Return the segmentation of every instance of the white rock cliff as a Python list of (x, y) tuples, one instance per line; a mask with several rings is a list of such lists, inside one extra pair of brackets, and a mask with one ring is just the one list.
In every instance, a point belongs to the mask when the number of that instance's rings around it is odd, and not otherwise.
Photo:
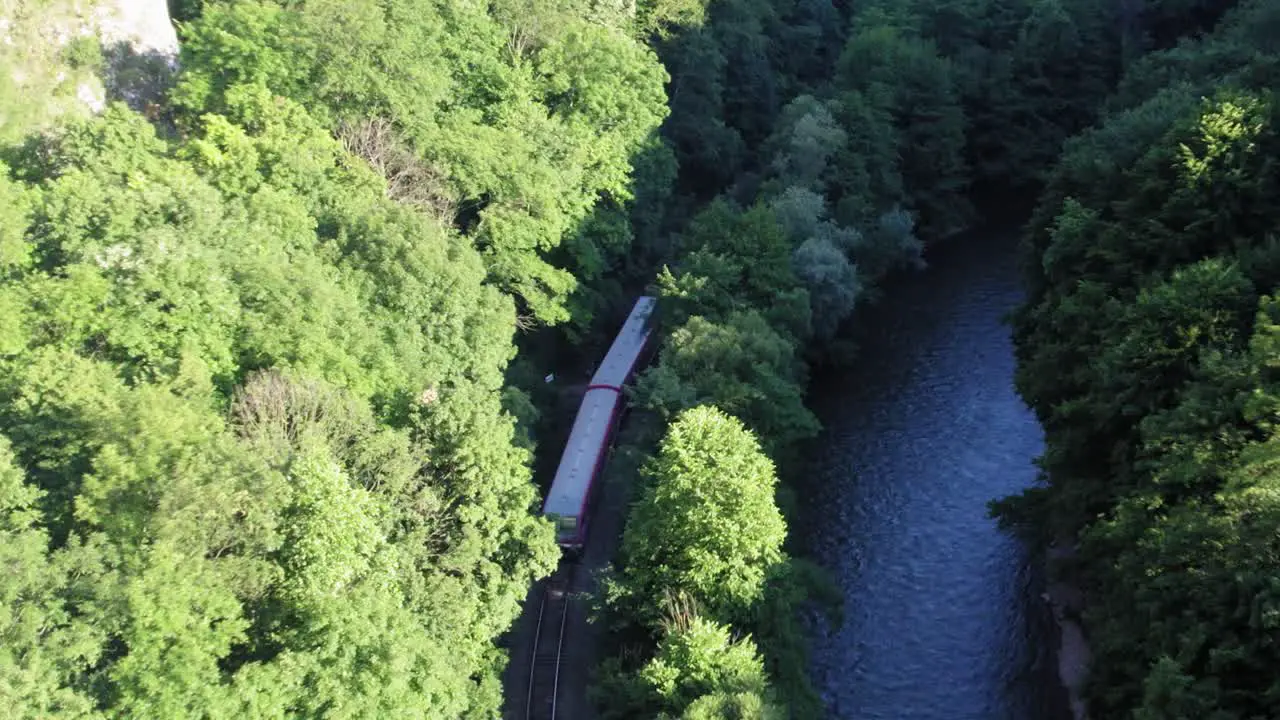
[[(178, 38), (165, 0), (48, 0), (39, 3), (28, 0), (0, 0), (0, 97), (8, 107), (0, 107), (0, 136), (8, 138), (47, 127), (60, 116), (101, 110), (109, 99), (121, 99), (140, 109), (162, 92), (173, 72), (179, 47)], [(89, 62), (89, 56), (74, 45), (89, 36), (98, 38), (104, 63)]]
[(99, 36), (105, 46), (120, 42), (126, 43), (138, 54), (157, 54), (173, 59), (178, 51), (178, 37), (170, 17), (166, 0), (100, 0), (94, 11), (94, 21)]

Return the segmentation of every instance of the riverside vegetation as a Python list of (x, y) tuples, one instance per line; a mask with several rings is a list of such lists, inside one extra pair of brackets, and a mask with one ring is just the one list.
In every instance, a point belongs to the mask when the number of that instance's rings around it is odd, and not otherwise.
[[(1045, 271), (1018, 323), (1022, 387), (1050, 431), (1049, 487), (1016, 505), (1086, 534), (1099, 589), (1091, 611), (1110, 633), (1095, 672), (1098, 707), (1159, 718), (1264, 716), (1277, 694), (1266, 685), (1275, 514), (1266, 503), (1268, 212), (1275, 10), (1246, 2), (1212, 35), (1172, 48), (1178, 37), (1209, 30), (1230, 3), (1115, 4), (1101, 0), (949, 0), (858, 3), (670, 0), (629, 6), (584, 0), (499, 0), (486, 4), (416, 0), (176, 0), (181, 66), (162, 102), (142, 114), (117, 103), (95, 117), (11, 115), (0, 159), (0, 555), (9, 571), (0, 582), (0, 698), (16, 717), (494, 717), (500, 705), (498, 636), (510, 626), (529, 584), (557, 561), (550, 525), (538, 518), (528, 459), (541, 427), (532, 346), (589, 344), (638, 286), (663, 296), (664, 341), (655, 366), (638, 381), (634, 402), (667, 424), (633, 508), (608, 600), (626, 649), (609, 675), (618, 714), (699, 718), (814, 716), (820, 707), (806, 681), (797, 608), (822, 584), (786, 550), (785, 477), (803, 470), (801, 444), (819, 429), (803, 402), (808, 362), (845, 356), (838, 331), (888, 271), (920, 264), (922, 245), (971, 224), (989, 196), (1038, 189), (1066, 139), (1103, 116), (1104, 124), (1067, 145), (1030, 228)], [(82, 71), (98, 67), (90, 43), (73, 42), (63, 58)]]
[(1272, 2), (1244, 2), (1225, 16), (1212, 31), (1135, 62), (1107, 104), (1104, 121), (1067, 144), (1026, 231), (1028, 299), (1015, 318), (1019, 389), (1045, 424), (1047, 448), (1041, 463), (1048, 483), (1003, 506), (1008, 515), (1079, 546), (1075, 569), (1086, 595), (1085, 625), (1095, 654), (1087, 694), (1096, 717), (1242, 719), (1280, 716), (1280, 688), (1274, 670), (1280, 662), (1280, 478), (1276, 473), (1280, 312), (1275, 296), (1280, 277), (1278, 154), (1280, 150), (1280, 9)]

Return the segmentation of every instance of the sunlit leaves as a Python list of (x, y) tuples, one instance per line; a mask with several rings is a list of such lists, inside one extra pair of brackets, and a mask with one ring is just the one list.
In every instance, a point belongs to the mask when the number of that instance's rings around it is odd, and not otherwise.
[(774, 705), (762, 663), (751, 638), (731, 639), (728, 628), (696, 615), (677, 622), (659, 644), (656, 657), (640, 672), (640, 679), (649, 686), (667, 713), (680, 713), (689, 720), (739, 717), (760, 720), (782, 717), (781, 708)]
[(802, 387), (803, 371), (792, 342), (772, 329), (759, 313), (734, 311), (721, 322), (714, 322), (697, 315), (674, 331), (655, 368), (646, 373), (636, 388), (641, 402), (670, 416), (695, 405), (709, 403), (744, 420), (774, 450), (790, 448), (796, 441), (813, 436), (819, 428), (817, 421), (803, 403)]
[(602, 196), (625, 202), (632, 158), (666, 115), (663, 70), (652, 54), (619, 27), (588, 22), (582, 8), (565, 8), (556, 3), (442, 8), (422, 0), (315, 2), (285, 7), (259, 2), (217, 5), (188, 27), (183, 59), (185, 72), (174, 95), (191, 114), (226, 111), (236, 85), (257, 85), (301, 103), (332, 127), (370, 115), (382, 116), (403, 136), (426, 176), (443, 186), (434, 194), (459, 200), (445, 207), (482, 252), (491, 281), (521, 299), (530, 314), (549, 324), (569, 320), (566, 299), (576, 288), (572, 255), (566, 268), (552, 263), (553, 251), (574, 234)]
[[(491, 643), (514, 619), (529, 582), (552, 567), (556, 552), (549, 525), (531, 514), (535, 493), (499, 396), (514, 329), (511, 301), (489, 286), (479, 254), (432, 219), (388, 198), (383, 180), (345, 150), (300, 105), (255, 84), (221, 86), (220, 113), (189, 118), (176, 148), (123, 107), (43, 139), (15, 157), (11, 213), (6, 216), (0, 330), (0, 431), (9, 438), (40, 510), (12, 542), (24, 570), (0, 585), (0, 593), (21, 593), (10, 638), (18, 652), (0, 665), (33, 699), (19, 711), (34, 716), (51, 707), (71, 717), (96, 709), (141, 718), (181, 718), (194, 703), (211, 717), (279, 717), (336, 712), (351, 717), (454, 717), (497, 707), (496, 675), (502, 664)], [(49, 628), (37, 641), (24, 635), (32, 622)]]
[(1256, 151), (1255, 139), (1262, 131), (1266, 123), (1266, 106), (1256, 98), (1247, 96), (1238, 101), (1227, 100), (1207, 106), (1197, 121), (1199, 137), (1195, 138), (1195, 149), (1186, 143), (1180, 143), (1179, 149), (1188, 179), (1197, 181), (1214, 172), (1229, 172), (1232, 166), (1240, 163), (1236, 156)]
[(784, 559), (780, 549), (787, 530), (772, 498), (776, 481), (772, 464), (762, 452), (754, 437), (739, 421), (705, 405), (684, 412), (673, 422), (648, 472), (651, 485), (634, 509), (624, 534), (623, 551), (629, 560), (625, 582), (633, 592), (653, 608), (664, 593), (688, 593), (713, 617), (723, 622), (746, 619), (751, 609), (763, 596), (766, 574)]

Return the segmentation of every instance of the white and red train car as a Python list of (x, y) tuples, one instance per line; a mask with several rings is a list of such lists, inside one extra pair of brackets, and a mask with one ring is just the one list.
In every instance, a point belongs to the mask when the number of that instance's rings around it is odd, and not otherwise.
[(571, 552), (580, 551), (586, 539), (590, 502), (624, 402), (621, 390), (636, 370), (652, 339), (656, 297), (642, 296), (637, 301), (588, 386), (568, 438), (564, 452), (543, 507), (543, 513), (556, 524), (558, 545)]

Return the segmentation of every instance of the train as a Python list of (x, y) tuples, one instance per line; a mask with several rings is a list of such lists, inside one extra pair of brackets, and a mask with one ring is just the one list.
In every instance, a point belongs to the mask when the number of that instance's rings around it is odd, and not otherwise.
[(591, 378), (574, 421), (559, 464), (543, 505), (542, 513), (555, 524), (558, 545), (568, 554), (580, 553), (586, 540), (591, 501), (621, 413), (625, 406), (622, 390), (640, 366), (654, 339), (657, 298), (642, 295), (636, 302), (600, 365)]

